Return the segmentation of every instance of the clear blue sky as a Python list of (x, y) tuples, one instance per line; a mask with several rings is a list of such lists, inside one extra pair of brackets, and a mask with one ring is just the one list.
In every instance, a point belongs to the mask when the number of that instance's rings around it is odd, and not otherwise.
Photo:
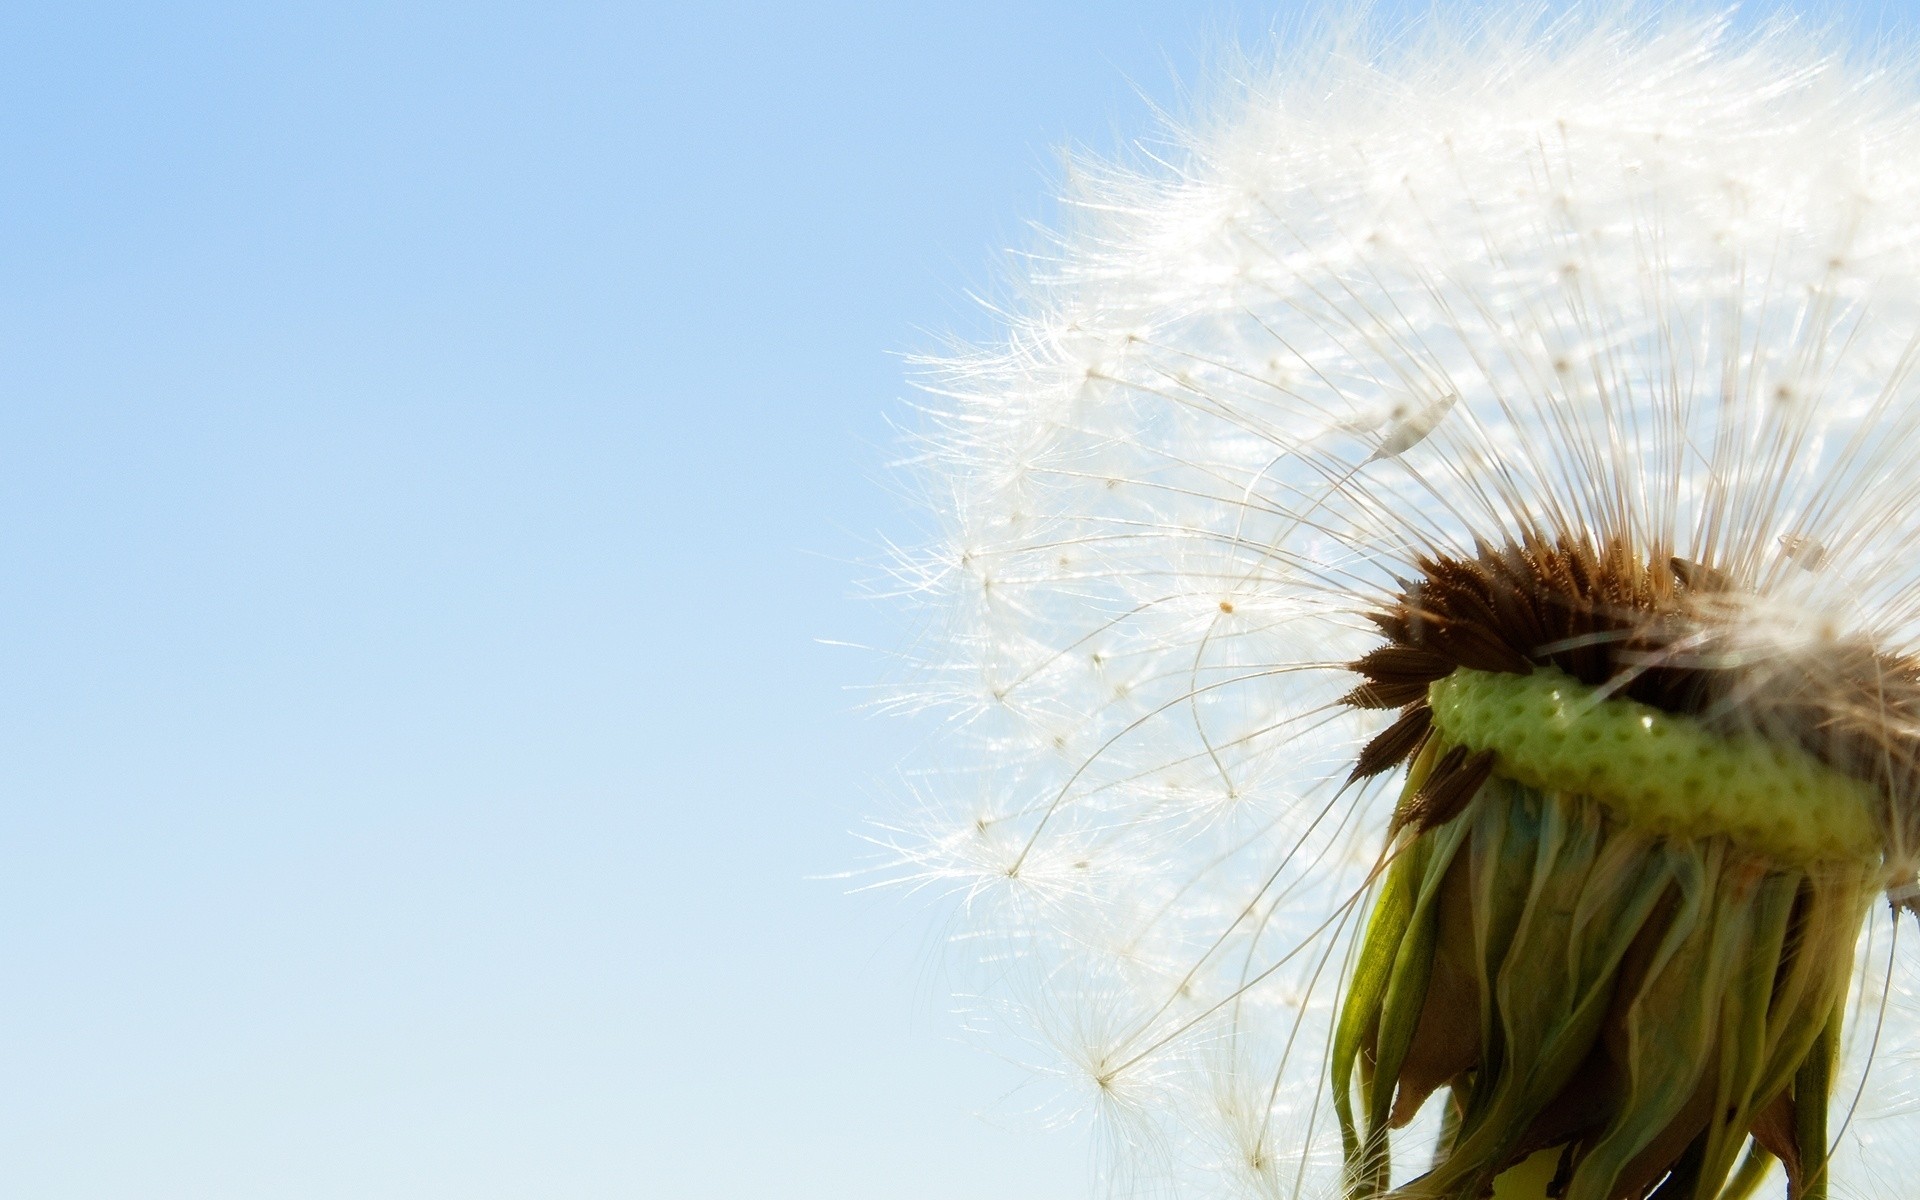
[(597, 1197), (901, 1200), (1067, 1197), (1084, 1191), (1081, 1143), (1023, 1132), (1017, 1073), (955, 1040), (928, 920), (915, 903), (813, 878), (858, 866), (861, 817), (882, 811), (909, 729), (856, 711), (880, 660), (816, 641), (889, 642), (888, 615), (851, 597), (879, 536), (908, 528), (881, 470), (907, 387), (898, 356), (986, 326), (964, 293), (991, 284), (1045, 201), (1062, 142), (1110, 148), (1151, 127), (1140, 93), (1170, 104), (1226, 29), (1262, 30), (1261, 9), (1215, 5), (679, 6), (673, 5), (16, 6), (0, 19), (0, 1104), (0, 1198)]

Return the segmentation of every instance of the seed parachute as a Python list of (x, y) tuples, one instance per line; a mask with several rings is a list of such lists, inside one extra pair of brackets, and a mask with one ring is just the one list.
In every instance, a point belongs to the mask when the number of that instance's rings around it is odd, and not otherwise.
[(1920, 1166), (1920, 1008), (1913, 995), (1920, 796), (1920, 93), (1910, 73), (1858, 57), (1788, 21), (1613, 17), (1436, 24), (1385, 49), (1349, 29), (1256, 72), (1135, 168), (1082, 169), (1056, 242), (1032, 257), (997, 343), (929, 363), (930, 404), (912, 455), (941, 532), (896, 567), (926, 631), (901, 699), (949, 718), (913, 783), (920, 806), (884, 836), (904, 876), (960, 897), (958, 946), (975, 964), (972, 1022), (993, 1029), (1101, 1128), (1111, 1188), (1151, 1195), (1658, 1200), (1900, 1195)]

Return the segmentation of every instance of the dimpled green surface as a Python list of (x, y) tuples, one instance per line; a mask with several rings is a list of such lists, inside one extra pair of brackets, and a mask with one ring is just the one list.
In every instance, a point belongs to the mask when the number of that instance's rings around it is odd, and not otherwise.
[(1629, 824), (1667, 835), (1690, 837), (1723, 834), (1741, 845), (1786, 862), (1877, 861), (1881, 846), (1873, 815), (1878, 796), (1868, 785), (1829, 768), (1799, 748), (1748, 734), (1721, 737), (1688, 717), (1669, 713), (1626, 698), (1608, 697), (1548, 667), (1527, 676), (1460, 669), (1429, 686), (1435, 728), (1446, 744), (1496, 752), (1496, 772), (1538, 790), (1583, 793), (1608, 806)]

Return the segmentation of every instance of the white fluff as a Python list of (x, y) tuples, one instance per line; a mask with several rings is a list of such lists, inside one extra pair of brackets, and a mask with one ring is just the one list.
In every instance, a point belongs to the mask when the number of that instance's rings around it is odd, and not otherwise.
[[(1354, 679), (1340, 667), (1378, 640), (1361, 615), (1422, 552), (1505, 542), (1523, 524), (1586, 529), (1736, 568), (1766, 601), (1767, 637), (1870, 633), (1887, 651), (1920, 651), (1920, 380), (1920, 100), (1905, 74), (1856, 66), (1791, 23), (1739, 35), (1720, 17), (1652, 23), (1615, 17), (1551, 26), (1524, 19), (1448, 34), (1387, 55), (1329, 37), (1233, 92), (1152, 171), (1089, 170), (1066, 201), (1075, 221), (1035, 263), (998, 343), (932, 366), (937, 402), (915, 449), (944, 536), (900, 565), (929, 630), (904, 701), (945, 709), (949, 731), (916, 784), (926, 810), (888, 840), (913, 880), (951, 885), (963, 908), (959, 952), (978, 962), (979, 1013), (1105, 1123), (1109, 1179), (1127, 1189), (1208, 1196), (1335, 1195), (1339, 1143), (1325, 1097), (1327, 1031), (1366, 879), (1383, 839), (1392, 783), (1340, 790), (1358, 748), (1385, 720), (1332, 706)], [(1905, 930), (1875, 1064), (1836, 1160), (1835, 1195), (1893, 1195), (1911, 1178), (1920, 1023), (1908, 996), (1916, 931)], [(1839, 1118), (1850, 1105), (1873, 1038), (1892, 929), (1879, 917), (1868, 934)]]

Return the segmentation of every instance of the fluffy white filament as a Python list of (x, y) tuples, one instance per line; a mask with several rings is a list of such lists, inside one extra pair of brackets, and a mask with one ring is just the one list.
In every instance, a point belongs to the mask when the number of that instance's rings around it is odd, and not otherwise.
[[(1740, 35), (1716, 18), (1645, 24), (1607, 19), (1553, 28), (1522, 20), (1382, 56), (1334, 38), (1245, 84), (1150, 171), (1093, 170), (1067, 198), (1073, 225), (1039, 258), (998, 344), (932, 365), (935, 404), (916, 448), (943, 536), (900, 568), (929, 626), (905, 700), (946, 710), (949, 729), (916, 786), (926, 810), (888, 838), (910, 875), (961, 897), (962, 952), (978, 965), (978, 1019), (1015, 1038), (1103, 1123), (1114, 1181), (1180, 1195), (1319, 1197), (1336, 1193), (1340, 1147), (1325, 1095), (1328, 1030), (1397, 783), (1342, 787), (1358, 748), (1391, 717), (1336, 706), (1376, 633), (1363, 617), (1425, 551), (1464, 554), (1531, 529), (1579, 529), (1733, 569), (1762, 600), (1752, 619), (1755, 644), (1864, 634), (1889, 653), (1920, 651), (1920, 101), (1908, 79), (1847, 63), (1789, 24)], [(1920, 1021), (1909, 998), (1916, 934), (1878, 918), (1867, 934), (1836, 1117), (1835, 1195), (1895, 1195), (1912, 1175)]]

